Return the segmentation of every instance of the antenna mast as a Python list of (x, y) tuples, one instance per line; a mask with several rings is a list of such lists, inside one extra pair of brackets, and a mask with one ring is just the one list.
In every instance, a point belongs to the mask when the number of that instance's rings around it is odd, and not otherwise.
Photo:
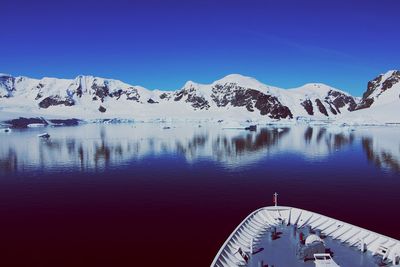
[(275, 205), (276, 208), (278, 205), (278, 193), (275, 192), (273, 196), (273, 201)]

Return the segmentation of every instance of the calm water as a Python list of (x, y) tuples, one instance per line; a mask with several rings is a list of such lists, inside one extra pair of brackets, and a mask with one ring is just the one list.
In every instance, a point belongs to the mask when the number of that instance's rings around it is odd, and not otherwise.
[[(120, 124), (116, 125), (91, 125), (14, 131), (10, 134), (0, 133), (0, 266), (209, 266), (219, 248), (231, 232), (248, 213), (262, 206), (272, 205), (272, 193), (278, 191), (280, 204), (307, 209), (333, 217), (400, 239), (400, 195), (400, 128), (330, 128), (305, 126), (265, 128), (252, 132), (235, 129), (224, 129), (221, 125), (201, 126), (190, 124)], [(40, 140), (36, 135), (46, 130), (52, 136), (48, 141)]]

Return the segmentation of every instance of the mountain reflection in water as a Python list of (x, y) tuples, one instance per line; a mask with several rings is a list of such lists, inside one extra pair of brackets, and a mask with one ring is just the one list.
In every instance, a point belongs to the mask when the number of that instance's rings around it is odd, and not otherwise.
[[(222, 124), (143, 124), (89, 124), (72, 127), (33, 128), (0, 134), (0, 226), (2, 233), (0, 266), (208, 266), (220, 247), (239, 222), (252, 211), (263, 206), (271, 205), (270, 196), (278, 191), (281, 205), (301, 207), (399, 239), (396, 214), (393, 209), (399, 203), (398, 190), (400, 183), (399, 161), (400, 157), (398, 128), (298, 126), (257, 127), (257, 131), (224, 128)], [(50, 135), (48, 141), (37, 137), (47, 131)]]
[(326, 158), (332, 153), (353, 145), (362, 147), (367, 159), (379, 168), (396, 172), (400, 172), (400, 137), (397, 133), (397, 128), (360, 128), (320, 127), (301, 126), (260, 128), (255, 132), (236, 129), (225, 129), (221, 126), (200, 126), (192, 124), (178, 124), (166, 129), (159, 124), (129, 124), (109, 125), (90, 124), (74, 127), (67, 127), (45, 128), (51, 136), (47, 141), (36, 137), (43, 129), (16, 130), (8, 134), (2, 134), (0, 141), (0, 173), (22, 172), (39, 169), (44, 170), (56, 170), (71, 169), (85, 171), (98, 171), (112, 166), (117, 167), (132, 160), (140, 161), (147, 156), (159, 156), (163, 155), (182, 156), (190, 163), (194, 163), (199, 160), (212, 160), (227, 168), (236, 168), (244, 166), (250, 166), (267, 157), (272, 157), (276, 154), (289, 153), (300, 154), (310, 161)]

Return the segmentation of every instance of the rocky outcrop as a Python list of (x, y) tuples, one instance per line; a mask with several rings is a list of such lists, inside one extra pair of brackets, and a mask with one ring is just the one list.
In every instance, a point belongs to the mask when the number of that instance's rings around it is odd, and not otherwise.
[[(322, 114), (329, 117), (330, 116), (341, 114), (343, 110), (351, 111), (355, 110), (356, 105), (356, 100), (352, 96), (338, 90), (330, 89), (323, 85), (319, 85), (317, 84), (313, 87), (317, 87), (316, 90), (325, 90), (329, 89), (325, 94), (316, 95), (316, 94), (309, 96), (300, 103), (306, 111), (308, 115), (313, 116), (313, 115)], [(324, 86), (325, 88), (320, 88)]]
[(148, 99), (147, 103), (152, 104), (156, 104), (160, 103), (156, 101), (151, 98), (149, 99)]
[(105, 107), (101, 106), (100, 106), (98, 110), (102, 113), (106, 112), (107, 109)]
[(320, 112), (326, 116), (329, 116), (327, 111), (325, 107), (322, 103), (320, 99), (316, 99), (315, 101)]
[(31, 124), (39, 124), (48, 125), (48, 122), (43, 118), (29, 118), (19, 117), (21, 118), (5, 121), (4, 123), (8, 124), (9, 125), (13, 128), (26, 128)]
[(400, 82), (400, 71), (392, 71), (389, 73), (380, 75), (374, 79), (368, 82), (367, 89), (364, 93), (360, 102), (356, 107), (357, 110), (362, 109), (368, 108), (380, 97), (382, 93), (392, 88), (396, 84)]
[(379, 75), (379, 76), (372, 80), (368, 82), (367, 89), (364, 93), (360, 102), (357, 106), (356, 109), (362, 109), (370, 107), (374, 101), (374, 99), (372, 96), (370, 99), (371, 94), (378, 88), (382, 80), (383, 75)]
[(54, 124), (54, 126), (75, 126), (80, 124), (81, 122), (81, 120), (73, 118), (71, 119), (53, 119), (49, 120), (50, 122)]
[(78, 97), (82, 97), (83, 93), (82, 89), (82, 85), (80, 83), (78, 87), (76, 90), (76, 94)]
[(310, 115), (314, 115), (313, 106), (311, 100), (307, 99), (308, 100), (304, 100), (301, 104), (307, 112)]
[[(0, 93), (0, 98), (4, 97), (6, 98), (11, 97), (13, 93), (15, 90), (14, 84), (15, 80), (15, 78), (9, 75), (4, 74), (0, 74)], [(3, 90), (1, 90), (2, 89), (3, 87)]]
[[(118, 100), (125, 96), (127, 100), (131, 100), (139, 102), (140, 98), (140, 95), (135, 87), (131, 86), (125, 88), (121, 88), (112, 84), (112, 80), (110, 80), (88, 76), (78, 76), (71, 84), (67, 90), (72, 92), (71, 95), (75, 95), (76, 97), (81, 98), (84, 94), (88, 94), (93, 95), (91, 100), (95, 101), (99, 100), (103, 103), (106, 98), (114, 98)], [(89, 79), (89, 81), (85, 80)]]
[(277, 97), (269, 94), (266, 94), (257, 90), (240, 86), (234, 83), (228, 83), (223, 85), (219, 84), (214, 85), (212, 89), (212, 93), (211, 97), (218, 107), (224, 107), (228, 105), (228, 104), (234, 107), (246, 107), (247, 111), (254, 112), (257, 108), (261, 115), (266, 115), (273, 119), (294, 118), (289, 108), (281, 103)]
[(171, 98), (171, 93), (163, 93), (161, 94), (160, 94), (159, 98), (163, 100), (170, 100)]
[(51, 97), (47, 97), (40, 102), (39, 102), (38, 106), (45, 109), (51, 106), (63, 105), (66, 106), (72, 106), (75, 104), (74, 100), (70, 98), (66, 98), (62, 99), (61, 97), (57, 96), (49, 96)]
[(325, 98), (325, 102), (334, 107), (337, 112), (337, 113), (341, 113), (340, 109), (346, 106), (348, 111), (354, 111), (357, 105), (356, 101), (355, 101), (354, 97), (338, 91), (330, 90)]
[(393, 87), (393, 85), (394, 85), (400, 81), (400, 71), (394, 71), (390, 77), (385, 80), (382, 84), (382, 86), (380, 94), (385, 91)]
[(358, 110), (368, 108), (374, 103), (374, 98), (366, 98), (364, 99), (357, 105), (356, 110)]
[(135, 101), (138, 102), (140, 101), (140, 94), (139, 94), (137, 89), (133, 87), (129, 87), (127, 91), (126, 92), (126, 99), (129, 100)]
[(100, 102), (104, 102), (104, 98), (107, 96), (109, 96), (109, 91), (110, 91), (107, 85), (99, 85), (95, 83), (90, 87), (94, 90), (94, 94), (102, 101)]
[(183, 100), (187, 103), (188, 103), (196, 110), (208, 110), (210, 107), (209, 103), (204, 96), (200, 95), (198, 91), (194, 85), (188, 85), (174, 94), (174, 101), (179, 101)]

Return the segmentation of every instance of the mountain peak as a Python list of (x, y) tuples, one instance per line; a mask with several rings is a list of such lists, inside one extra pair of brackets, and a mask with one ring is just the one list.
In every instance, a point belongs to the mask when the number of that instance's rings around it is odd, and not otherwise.
[(399, 78), (400, 74), (400, 70), (389, 70), (388, 72), (382, 73), (369, 82), (370, 84), (372, 83), (379, 84), (387, 80), (388, 79), (398, 76)]
[(400, 72), (399, 70), (390, 70), (385, 73), (381, 75), (385, 76), (388, 76), (389, 77), (399, 72)]
[(193, 81), (190, 80), (188, 81), (184, 84), (183, 88), (187, 88), (194, 87), (199, 84)]
[(81, 79), (90, 78), (94, 78), (94, 76), (90, 75), (81, 75), (83, 74), (79, 75), (75, 78), (76, 80)]
[(261, 91), (263, 91), (271, 89), (270, 86), (266, 85), (259, 81), (254, 78), (248, 76), (244, 76), (239, 74), (230, 74), (212, 83), (215, 84), (231, 84), (229, 83), (235, 84), (242, 87), (260, 90)]
[(300, 92), (307, 92), (317, 94), (325, 94), (330, 91), (332, 90), (335, 91), (342, 93), (346, 95), (350, 95), (350, 94), (346, 92), (330, 86), (326, 84), (322, 83), (307, 83), (297, 88), (289, 89), (290, 90)]
[(215, 83), (236, 83), (238, 84), (247, 82), (254, 82), (261, 83), (255, 79), (251, 77), (246, 76), (239, 74), (230, 74), (214, 82)]
[[(398, 97), (400, 90), (400, 70), (390, 70), (385, 73), (378, 76), (374, 79), (368, 82), (367, 89), (363, 95), (362, 99), (358, 105), (357, 109), (361, 109), (368, 108), (372, 105), (382, 104), (386, 104), (394, 101)], [(378, 98), (381, 101), (377, 101)]]

